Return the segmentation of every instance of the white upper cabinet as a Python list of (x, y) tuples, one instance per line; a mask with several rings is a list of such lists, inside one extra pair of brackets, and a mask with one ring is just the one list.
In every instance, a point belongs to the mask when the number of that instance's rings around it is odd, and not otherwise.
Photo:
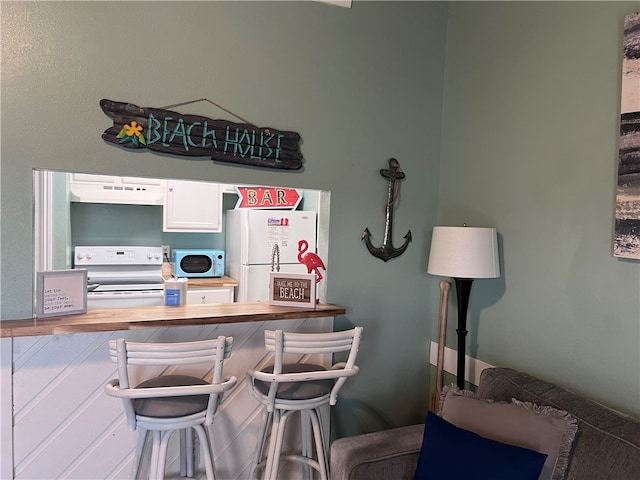
[(222, 194), (218, 184), (207, 182), (176, 180), (167, 180), (164, 198), (163, 219), (163, 231), (168, 232), (201, 232), (218, 233), (222, 231)]

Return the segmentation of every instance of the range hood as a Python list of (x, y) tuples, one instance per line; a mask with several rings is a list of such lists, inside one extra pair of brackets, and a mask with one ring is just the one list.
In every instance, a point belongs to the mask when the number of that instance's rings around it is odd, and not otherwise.
[(69, 184), (70, 198), (72, 202), (96, 203), (131, 204), (142, 205), (163, 205), (165, 181), (160, 179), (132, 177), (119, 177), (104, 175), (80, 174), (75, 173), (70, 175)]

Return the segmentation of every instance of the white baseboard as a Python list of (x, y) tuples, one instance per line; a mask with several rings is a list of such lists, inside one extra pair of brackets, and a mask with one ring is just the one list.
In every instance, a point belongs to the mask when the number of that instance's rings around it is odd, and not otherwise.
[[(484, 369), (493, 367), (494, 366), (474, 358), (465, 355), (465, 380), (474, 385), (479, 385), (480, 375)], [(444, 371), (456, 375), (457, 373), (457, 351), (445, 346), (444, 357)], [(432, 341), (430, 345), (430, 363), (435, 366), (437, 365), (438, 348), (438, 344)]]

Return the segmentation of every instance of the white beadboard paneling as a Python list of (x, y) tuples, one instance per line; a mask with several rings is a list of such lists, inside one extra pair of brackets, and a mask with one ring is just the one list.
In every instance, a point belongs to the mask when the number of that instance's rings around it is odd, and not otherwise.
[(12, 461), (13, 455), (12, 424), (13, 420), (12, 415), (12, 360), (13, 350), (12, 346), (13, 342), (13, 338), (2, 338), (0, 341), (0, 377), (1, 381), (0, 386), (0, 478), (5, 479), (13, 477), (13, 465)]
[[(264, 350), (264, 329), (281, 329), (297, 331), (328, 331), (332, 329), (333, 318), (319, 319), (295, 320), (158, 329), (3, 339), (2, 363), (3, 379), (2, 420), (11, 421), (11, 395), (14, 401), (13, 418), (13, 443), (10, 429), (2, 428), (3, 458), (7, 458), (7, 448), (13, 448), (14, 466), (2, 464), (2, 478), (30, 479), (74, 479), (83, 480), (127, 478), (130, 472), (137, 433), (128, 431), (121, 402), (104, 394), (104, 384), (116, 375), (115, 365), (109, 360), (108, 339), (121, 337), (137, 341), (188, 341), (227, 335), (234, 336), (233, 352), (224, 369), (224, 376), (236, 375), (238, 385), (223, 398), (211, 431), (218, 480), (244, 480), (249, 477), (250, 463), (255, 446), (261, 412), (258, 403), (247, 393), (244, 381), (247, 369), (269, 362), (270, 356)], [(171, 443), (167, 466), (168, 473), (177, 473), (177, 434)], [(12, 378), (13, 392), (5, 399), (5, 382), (11, 387)], [(4, 374), (6, 369), (10, 370), (13, 360), (13, 376)]]
[[(473, 384), (477, 386), (480, 382), (480, 377), (483, 370), (487, 368), (493, 368), (493, 365), (480, 361), (465, 354), (465, 381)], [(444, 357), (444, 361), (443, 370), (457, 376), (457, 351), (445, 346)], [(437, 366), (437, 356), (438, 344), (432, 341), (430, 344), (430, 363), (435, 366)]]

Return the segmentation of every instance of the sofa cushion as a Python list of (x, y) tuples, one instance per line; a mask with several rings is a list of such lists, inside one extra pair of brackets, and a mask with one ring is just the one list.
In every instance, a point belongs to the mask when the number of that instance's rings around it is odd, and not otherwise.
[(453, 386), (444, 386), (441, 397), (440, 416), (457, 426), (494, 440), (534, 450), (548, 455), (543, 470), (540, 475), (539, 480), (564, 480), (572, 444), (577, 430), (577, 421), (566, 412), (550, 407), (540, 407), (529, 402), (521, 402), (514, 399), (511, 403), (497, 402), (476, 398), (473, 392), (460, 390)]
[(525, 373), (507, 368), (490, 368), (483, 371), (477, 393), (479, 397), (505, 401), (516, 398), (543, 406), (549, 406), (569, 412), (578, 422), (578, 429), (570, 458), (567, 480), (640, 479), (640, 420), (621, 414), (563, 388)]
[(499, 442), (455, 426), (431, 412), (428, 412), (424, 432), (422, 447), (414, 480), (464, 479), (491, 480), (537, 480), (548, 455), (528, 449)]

